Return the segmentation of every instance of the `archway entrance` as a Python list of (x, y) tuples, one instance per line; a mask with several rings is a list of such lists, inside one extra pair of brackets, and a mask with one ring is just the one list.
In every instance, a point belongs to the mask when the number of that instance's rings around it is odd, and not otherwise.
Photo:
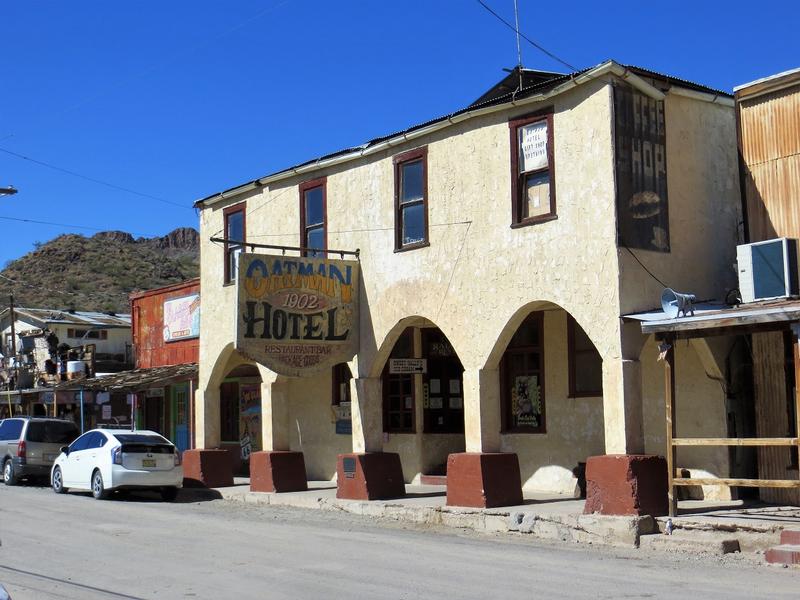
[(455, 350), (444, 333), (428, 320), (420, 320), (403, 330), (395, 342), (382, 370), (384, 450), (400, 454), (406, 481), (443, 484), (445, 480), (447, 458), (450, 453), (464, 452), (465, 447), (464, 428), (463, 374), (464, 368)]
[(245, 364), (234, 368), (227, 373), (220, 385), (220, 433), (221, 447), (229, 452), (234, 474), (242, 476), (249, 476), (249, 460), (251, 453), (262, 450), (261, 433), (261, 379), (257, 366)]

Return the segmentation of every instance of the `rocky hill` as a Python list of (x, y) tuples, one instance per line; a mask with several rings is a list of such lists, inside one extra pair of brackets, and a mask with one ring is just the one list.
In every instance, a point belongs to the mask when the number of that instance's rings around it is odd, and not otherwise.
[(6, 305), (9, 294), (13, 293), (18, 306), (104, 311), (129, 312), (128, 296), (132, 291), (149, 289), (167, 285), (195, 277), (199, 274), (199, 241), (197, 231), (191, 228), (179, 228), (162, 237), (135, 239), (131, 234), (119, 231), (100, 232), (90, 237), (74, 234), (65, 234), (38, 246), (35, 250), (16, 260), (9, 262), (0, 274), (0, 308)]

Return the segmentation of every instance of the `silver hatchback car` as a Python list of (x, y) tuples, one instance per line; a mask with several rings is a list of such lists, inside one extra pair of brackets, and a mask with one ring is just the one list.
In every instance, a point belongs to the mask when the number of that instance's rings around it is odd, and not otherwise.
[(53, 463), (60, 453), (60, 448), (70, 443), (80, 435), (77, 425), (71, 421), (53, 418), (33, 417), (13, 417), (0, 421), (0, 462), (4, 485), (16, 485), (20, 479), (34, 477), (48, 479)]

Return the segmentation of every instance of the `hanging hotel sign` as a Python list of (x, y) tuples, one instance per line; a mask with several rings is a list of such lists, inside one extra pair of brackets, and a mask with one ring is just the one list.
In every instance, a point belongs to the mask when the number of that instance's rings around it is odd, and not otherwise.
[(322, 258), (292, 257), (243, 253), (239, 258), (236, 348), (244, 355), (279, 374), (290, 376), (301, 376), (330, 368), (336, 364), (350, 360), (358, 352), (359, 330), (359, 263), (355, 261), (334, 260)]

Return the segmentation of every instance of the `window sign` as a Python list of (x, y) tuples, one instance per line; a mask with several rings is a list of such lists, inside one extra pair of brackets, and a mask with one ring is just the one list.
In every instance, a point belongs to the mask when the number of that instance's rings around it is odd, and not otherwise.
[(427, 360), (419, 358), (401, 358), (399, 359), (389, 359), (389, 370), (390, 374), (427, 373)]
[(520, 146), (519, 161), (520, 174), (535, 170), (548, 168), (548, 159), (547, 144), (548, 138), (547, 121), (542, 121), (527, 125), (519, 128), (519, 142)]
[(242, 384), (239, 386), (240, 400), (240, 438), (241, 456), (242, 460), (248, 460), (252, 452), (261, 450), (261, 397), (259, 384)]
[(515, 380), (511, 395), (513, 423), (514, 427), (539, 427), (541, 413), (540, 388), (538, 384), (538, 376), (533, 375), (531, 376), (518, 376)]

